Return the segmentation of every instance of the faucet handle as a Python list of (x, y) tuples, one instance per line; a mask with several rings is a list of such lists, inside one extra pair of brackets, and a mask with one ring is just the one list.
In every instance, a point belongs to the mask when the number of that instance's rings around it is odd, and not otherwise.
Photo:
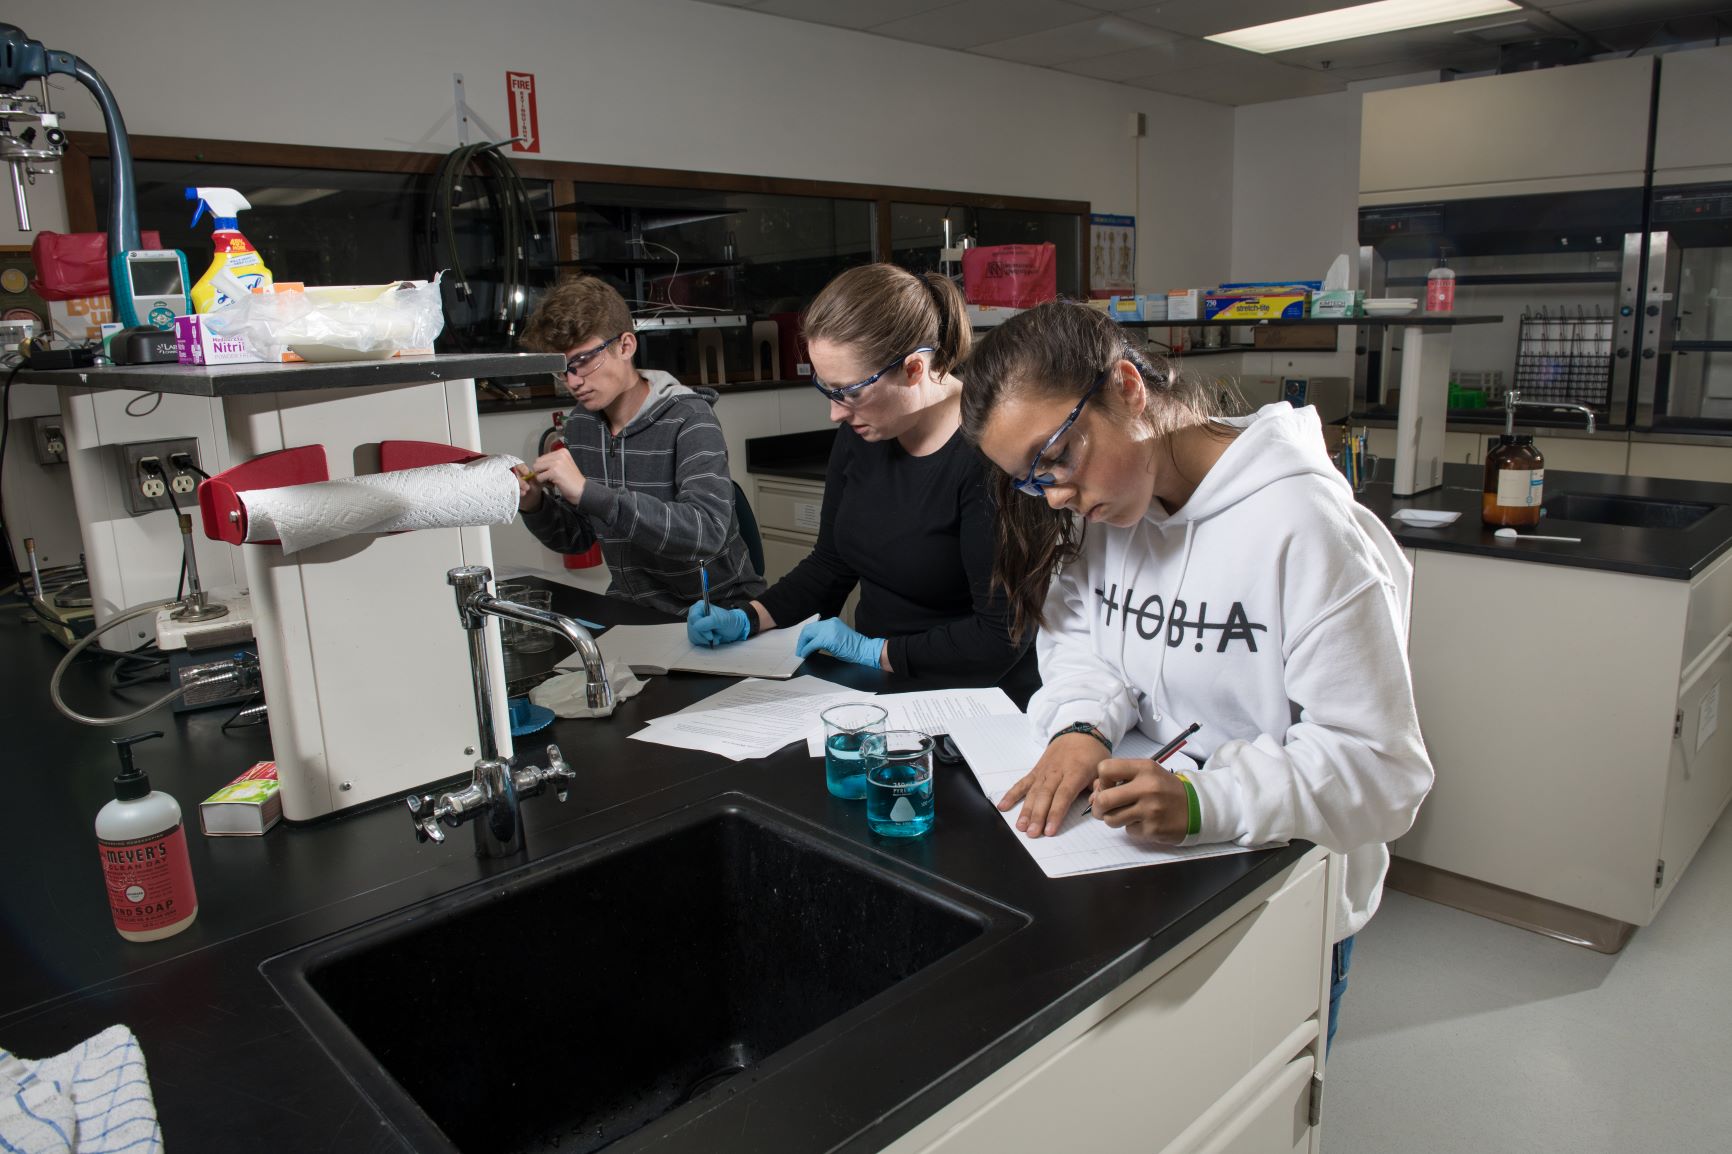
[(411, 794), (406, 799), (406, 805), (411, 814), (417, 840), (421, 843), (429, 842), (441, 843), (446, 839), (438, 819), (442, 816), (438, 799), (432, 794), (419, 795)]
[(569, 766), (557, 744), (550, 743), (547, 747), (548, 764), (543, 777), (554, 784), (556, 799), (563, 804), (568, 798), (567, 783), (575, 780), (576, 774)]

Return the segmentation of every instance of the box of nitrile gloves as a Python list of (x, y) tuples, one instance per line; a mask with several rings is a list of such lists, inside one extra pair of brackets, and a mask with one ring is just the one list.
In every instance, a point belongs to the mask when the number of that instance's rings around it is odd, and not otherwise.
[(254, 352), (243, 338), (214, 333), (206, 322), (207, 318), (196, 313), (175, 317), (179, 362), (183, 364), (206, 365), (265, 361), (264, 357)]
[(206, 836), (261, 836), (282, 817), (282, 807), (276, 763), (272, 761), (260, 761), (200, 803), (200, 825)]

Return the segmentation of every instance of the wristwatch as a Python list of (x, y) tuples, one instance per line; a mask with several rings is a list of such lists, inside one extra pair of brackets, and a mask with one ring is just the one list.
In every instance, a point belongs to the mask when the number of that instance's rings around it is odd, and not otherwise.
[(1086, 722), (1076, 722), (1065, 727), (1052, 735), (1049, 741), (1049, 745), (1059, 737), (1073, 733), (1082, 733), (1091, 736), (1103, 744), (1110, 754), (1113, 744), (1103, 732), (1094, 724)]

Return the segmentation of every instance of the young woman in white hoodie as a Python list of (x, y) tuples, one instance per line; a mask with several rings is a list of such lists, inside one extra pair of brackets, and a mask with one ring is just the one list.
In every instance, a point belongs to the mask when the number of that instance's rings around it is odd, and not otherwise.
[[(1337, 933), (1329, 1030), (1332, 1038), (1354, 935), (1376, 910), (1388, 861), (1386, 843), (1408, 830), (1433, 778), (1416, 717), (1405, 649), (1405, 603), (1411, 571), (1390, 534), (1355, 498), (1327, 456), (1316, 411), (1278, 403), (1237, 419), (1212, 417), (1209, 394), (1135, 353), (1110, 317), (1082, 305), (1054, 301), (1015, 317), (984, 338), (967, 365), (963, 428), (996, 467), (1000, 529), (993, 576), (1008, 595), (1018, 636), (1035, 626), (1042, 684), (1028, 710), (1050, 743), (1038, 764), (1004, 799), (1003, 809), (1022, 805), (1017, 825), (1029, 838), (1055, 834), (1090, 790), (1093, 815), (1132, 836), (1172, 844), (1309, 840), (1345, 857), (1342, 892), (1335, 895)], [(1133, 727), (1163, 745), (1194, 722), (1201, 727), (1166, 765), (1112, 757), (1112, 749)]]

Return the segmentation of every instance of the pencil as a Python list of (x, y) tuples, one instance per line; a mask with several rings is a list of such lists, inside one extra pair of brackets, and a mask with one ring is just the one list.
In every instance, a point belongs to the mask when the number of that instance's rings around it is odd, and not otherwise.
[[(1164, 768), (1163, 762), (1182, 748), (1187, 742), (1189, 737), (1197, 732), (1200, 728), (1200, 723), (1193, 722), (1175, 738), (1156, 752), (1150, 760)], [(1088, 816), (1092, 810), (1092, 794), (1090, 800), (1083, 811), (1083, 816)]]

